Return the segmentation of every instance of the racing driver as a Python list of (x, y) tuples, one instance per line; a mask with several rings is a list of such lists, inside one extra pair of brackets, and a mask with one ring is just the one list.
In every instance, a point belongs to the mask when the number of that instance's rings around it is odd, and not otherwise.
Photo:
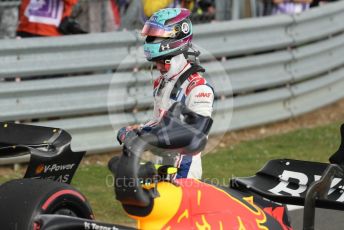
[[(189, 18), (190, 13), (187, 9), (179, 8), (166, 8), (154, 13), (149, 20), (147, 20), (142, 30), (142, 35), (147, 37), (144, 44), (144, 53), (147, 60), (154, 63), (161, 74), (154, 82), (153, 88), (154, 106), (153, 119), (141, 126), (136, 125), (125, 127), (119, 130), (117, 138), (121, 144), (124, 141), (127, 135), (134, 130), (137, 132), (146, 132), (159, 122), (161, 118), (174, 102), (183, 102), (190, 110), (204, 116), (211, 116), (213, 107), (214, 93), (212, 88), (201, 75), (200, 72), (204, 72), (204, 69), (198, 65), (196, 61), (190, 61), (186, 58), (190, 55), (196, 56), (200, 54), (193, 49), (191, 43), (193, 35), (192, 24)], [(202, 175), (201, 153), (193, 153), (188, 155), (178, 154), (173, 157), (172, 162), (179, 170), (174, 178), (191, 178), (200, 179)], [(188, 52), (192, 50), (195, 52)]]

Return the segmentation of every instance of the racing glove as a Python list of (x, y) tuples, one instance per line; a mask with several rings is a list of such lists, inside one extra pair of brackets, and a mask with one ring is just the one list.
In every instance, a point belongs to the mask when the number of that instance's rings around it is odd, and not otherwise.
[(123, 127), (118, 131), (117, 136), (117, 141), (118, 141), (120, 145), (129, 137), (135, 136), (139, 134), (139, 129), (136, 128), (136, 126), (126, 126), (128, 127)]

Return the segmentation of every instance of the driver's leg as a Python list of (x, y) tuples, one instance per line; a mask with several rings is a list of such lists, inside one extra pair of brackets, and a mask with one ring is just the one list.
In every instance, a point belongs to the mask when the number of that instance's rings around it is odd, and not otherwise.
[(202, 175), (202, 173), (201, 152), (197, 154), (192, 156), (188, 155), (179, 155), (176, 160), (175, 165), (178, 169), (178, 172), (176, 176), (176, 179), (181, 178), (188, 178), (201, 179)]

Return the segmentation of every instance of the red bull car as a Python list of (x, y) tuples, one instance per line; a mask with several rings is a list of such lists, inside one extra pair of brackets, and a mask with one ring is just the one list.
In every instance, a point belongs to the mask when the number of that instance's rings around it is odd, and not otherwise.
[[(205, 147), (212, 122), (211, 118), (198, 115), (177, 103), (169, 110), (160, 123), (148, 133), (133, 135), (125, 141), (121, 156), (113, 159), (109, 163), (109, 169), (115, 174), (115, 184), (114, 191), (117, 199), (131, 218), (137, 220), (137, 229), (164, 229), (168, 230), (179, 229), (239, 229), (256, 230), (277, 229), (287, 230), (291, 229), (285, 204), (304, 205), (304, 229), (314, 229), (314, 215), (316, 207), (340, 210), (344, 210), (343, 173), (341, 164), (344, 160), (344, 143), (330, 159), (330, 164), (286, 159), (271, 160), (253, 177), (231, 179), (230, 187), (223, 187), (199, 180), (191, 179), (172, 179), (169, 166), (156, 167), (151, 161), (141, 165), (141, 155), (147, 148), (162, 155), (165, 150), (189, 153), (198, 152)], [(105, 223), (95, 220), (91, 208), (84, 195), (75, 189), (69, 184), (85, 152), (73, 152), (70, 147), (71, 136), (61, 129), (10, 123), (0, 123), (0, 155), (2, 159), (30, 154), (30, 161), (23, 179), (12, 180), (0, 185), (0, 223), (1, 229), (13, 230), (92, 229), (135, 229), (129, 227)], [(340, 132), (344, 137), (344, 125)]]

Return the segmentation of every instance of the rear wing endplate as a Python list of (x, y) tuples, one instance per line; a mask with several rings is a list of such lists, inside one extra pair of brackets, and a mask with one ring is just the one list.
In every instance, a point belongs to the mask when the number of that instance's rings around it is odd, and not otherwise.
[(11, 123), (0, 122), (0, 161), (7, 158), (18, 157), (25, 155), (30, 155), (30, 159), (27, 170), (24, 177), (25, 178), (49, 179), (61, 182), (70, 183), (75, 172), (85, 152), (73, 152), (71, 149), (71, 135), (67, 132), (61, 129), (55, 128), (45, 127)]
[[(286, 204), (290, 204), (304, 206), (306, 198), (307, 192), (312, 184), (316, 181), (319, 181), (330, 164), (314, 162), (285, 159), (270, 160), (265, 166), (252, 177), (242, 178), (236, 178), (231, 181), (231, 186), (234, 188), (244, 190), (249, 190), (273, 201)], [(331, 165), (338, 169), (330, 175), (328, 187), (324, 186), (317, 189), (320, 193), (326, 192), (325, 196), (319, 197), (316, 199), (315, 206), (321, 208), (344, 210), (344, 186), (343, 175), (340, 173), (341, 169), (338, 165)]]

